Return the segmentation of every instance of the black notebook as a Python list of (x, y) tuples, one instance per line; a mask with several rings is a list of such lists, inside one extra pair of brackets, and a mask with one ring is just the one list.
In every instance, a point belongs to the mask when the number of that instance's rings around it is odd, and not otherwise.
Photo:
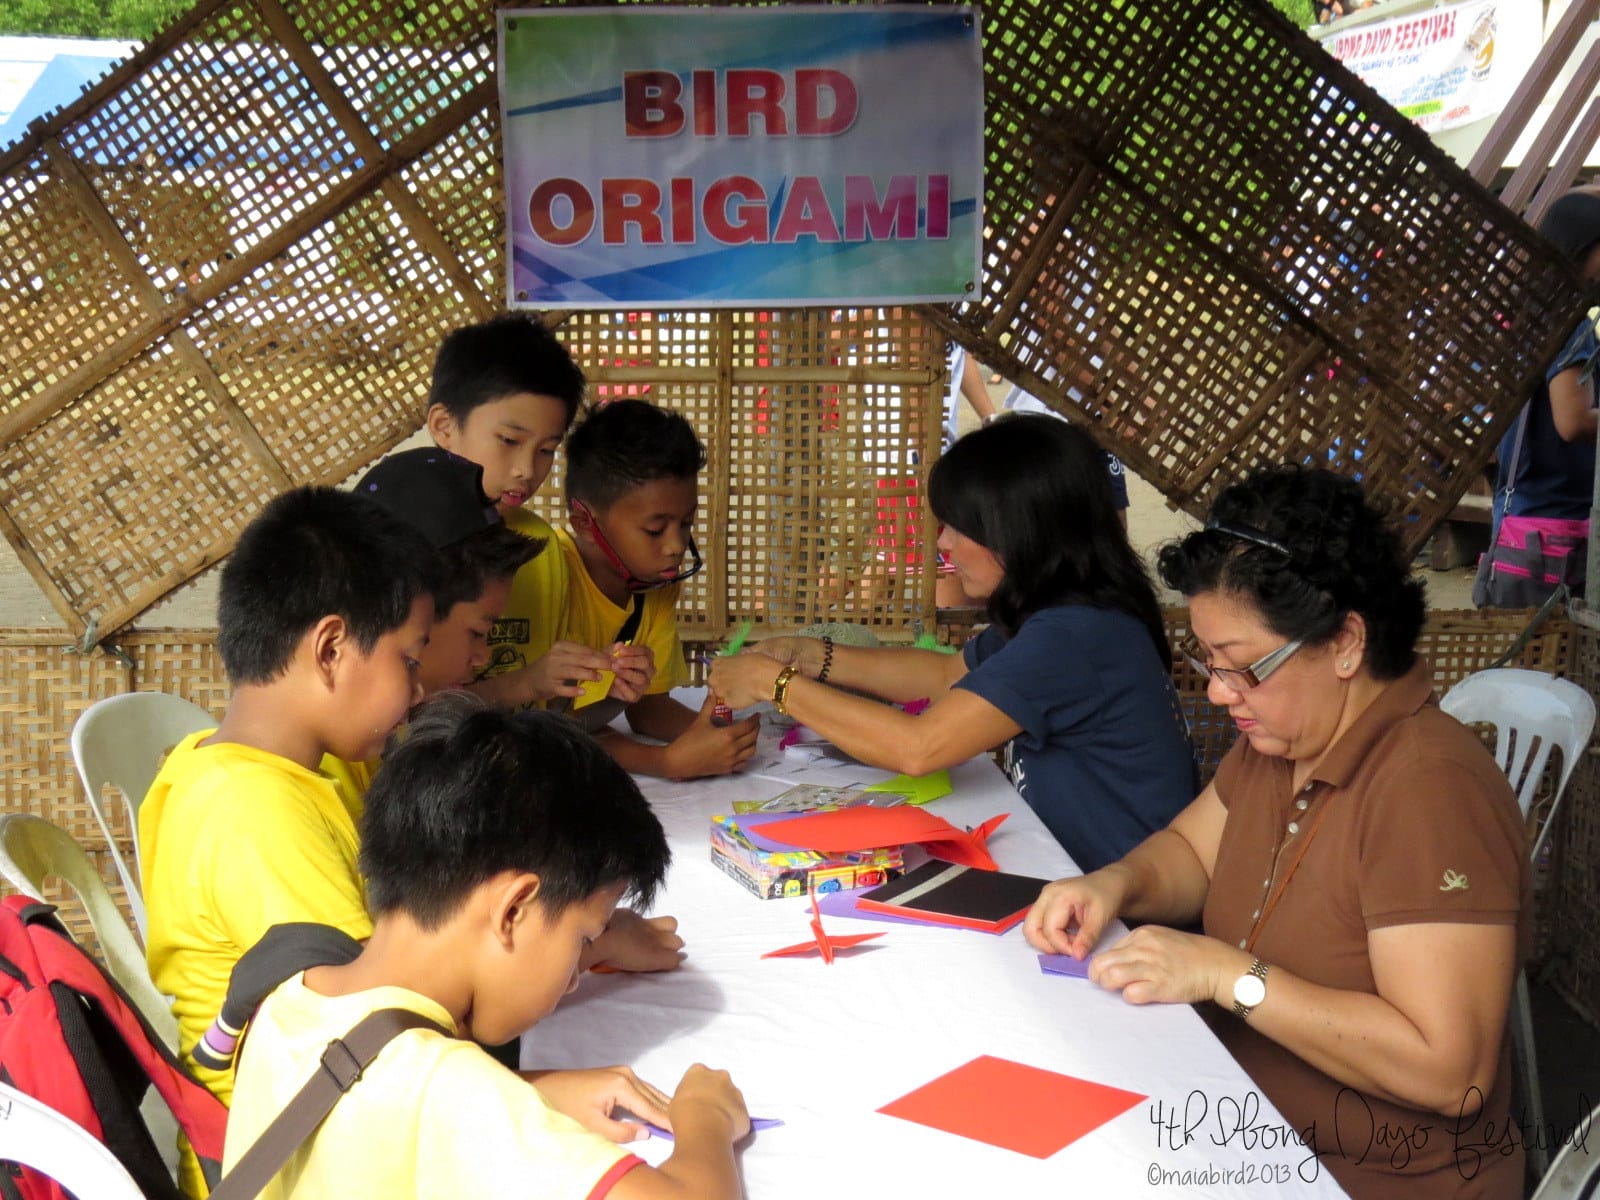
[(862, 909), (991, 932), (1002, 932), (1024, 919), (1048, 880), (930, 860), (922, 866), (857, 898), (857, 906)]

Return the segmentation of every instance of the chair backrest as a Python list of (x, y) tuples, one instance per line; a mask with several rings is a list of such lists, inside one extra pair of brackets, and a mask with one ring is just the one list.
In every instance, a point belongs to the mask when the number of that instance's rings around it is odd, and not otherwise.
[[(217, 727), (217, 720), (203, 709), (178, 697), (158, 692), (134, 692), (111, 697), (95, 703), (79, 717), (71, 733), (72, 754), (90, 804), (111, 849), (115, 865), (129, 897), (141, 936), (145, 930), (137, 825), (137, 811), (157, 773), (164, 755), (187, 734)], [(130, 867), (114, 841), (101, 797), (106, 783), (117, 787), (123, 795), (133, 836), (134, 862)]]
[(144, 1200), (132, 1176), (103, 1143), (65, 1116), (12, 1087), (0, 1083), (0, 1161), (19, 1163), (45, 1175), (82, 1200)]
[(1600, 1196), (1600, 1150), (1578, 1134), (1600, 1124), (1600, 1106), (1582, 1120), (1537, 1186), (1531, 1200), (1594, 1200)]
[(0, 814), (0, 875), (26, 895), (43, 901), (46, 878), (58, 877), (75, 892), (86, 911), (108, 970), (168, 1048), (177, 1051), (177, 1026), (169, 1007), (150, 978), (144, 955), (131, 933), (107, 887), (84, 850), (67, 832), (31, 814)]
[(1441, 701), (1441, 709), (1466, 724), (1492, 724), (1496, 731), (1495, 758), (1516, 792), (1523, 814), (1527, 814), (1554, 746), (1561, 748), (1561, 769), (1551, 809), (1534, 851), (1536, 857), (1551, 826), (1556, 806), (1594, 729), (1597, 707), (1587, 692), (1577, 684), (1536, 671), (1514, 668), (1499, 668), (1478, 672), (1457, 683)]

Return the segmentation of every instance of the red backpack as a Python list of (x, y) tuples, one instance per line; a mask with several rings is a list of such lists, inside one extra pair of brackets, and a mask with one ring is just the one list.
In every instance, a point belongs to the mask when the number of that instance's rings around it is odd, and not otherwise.
[[(68, 1117), (104, 1143), (128, 1170), (147, 1198), (182, 1199), (138, 1110), (149, 1086), (154, 1085), (177, 1119), (211, 1183), (219, 1176), (227, 1111), (219, 1100), (182, 1070), (114, 981), (78, 946), (53, 916), (54, 908), (20, 895), (0, 900), (0, 1080)], [(0, 1196), (8, 1200), (71, 1200), (56, 1183), (28, 1169), (0, 1163)]]

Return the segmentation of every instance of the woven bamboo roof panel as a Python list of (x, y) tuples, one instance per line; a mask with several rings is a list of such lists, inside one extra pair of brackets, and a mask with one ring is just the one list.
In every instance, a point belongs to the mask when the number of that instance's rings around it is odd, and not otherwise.
[(1380, 98), (1262, 3), (1036, 3), (1006, 0), (986, 7), (987, 146), (986, 277), (971, 303), (934, 319), (987, 362), (1095, 434), (1177, 505), (1200, 513), (1218, 488), (1256, 466), (1288, 460), (1350, 472), (1393, 505), (1415, 546), (1455, 503), (1579, 315), (1582, 290), (1548, 246)]
[[(1256, 0), (1174, 5), (1000, 0), (985, 7), (987, 273), (963, 308), (584, 314), (561, 327), (601, 398), (633, 394), (683, 410), (712, 449), (703, 492), (705, 574), (689, 586), (685, 622), (713, 637), (745, 615), (775, 622), (845, 619), (896, 627), (931, 618), (931, 528), (920, 501), (943, 384), (941, 330), (1093, 432), (1176, 503), (1197, 510), (1221, 483), (1256, 464), (1288, 458), (1351, 470), (1396, 504), (1419, 539), (1465, 486), (1523, 391), (1576, 317), (1580, 298), (1553, 253), (1387, 106)], [(496, 311), (505, 278), (491, 4), (437, 0), (401, 7), (334, 0), (205, 0), (72, 106), (33, 127), (0, 161), (0, 529), (74, 635), (108, 635), (227, 553), (243, 524), (278, 489), (347, 478), (419, 425), (432, 352), (445, 331)]]

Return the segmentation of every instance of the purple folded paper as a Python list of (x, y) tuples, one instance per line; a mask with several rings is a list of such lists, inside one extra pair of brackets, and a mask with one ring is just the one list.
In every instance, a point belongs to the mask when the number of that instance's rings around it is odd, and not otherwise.
[(1040, 953), (1037, 957), (1042, 972), (1081, 978), (1088, 978), (1089, 958), (1079, 960), (1069, 955)]
[[(783, 1119), (750, 1117), (751, 1131), (756, 1132), (784, 1125)], [(673, 1132), (649, 1122), (642, 1122), (654, 1137), (662, 1138), (669, 1141), (674, 1141)]]

